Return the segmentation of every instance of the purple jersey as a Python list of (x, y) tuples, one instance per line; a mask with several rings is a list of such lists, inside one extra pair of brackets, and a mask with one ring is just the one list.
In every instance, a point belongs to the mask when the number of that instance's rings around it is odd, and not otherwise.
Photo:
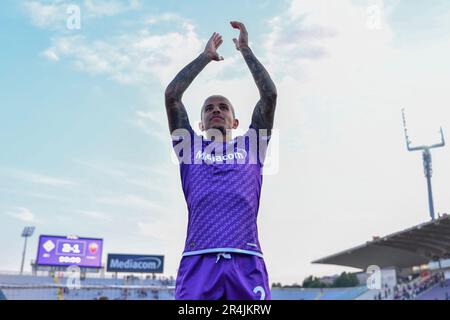
[(229, 142), (212, 142), (197, 134), (191, 129), (184, 135), (173, 135), (175, 151), (180, 161), (180, 169), (183, 192), (186, 200), (189, 214), (187, 236), (183, 256), (215, 252), (236, 252), (257, 255), (263, 257), (258, 238), (257, 219), (262, 183), (262, 168), (269, 137), (261, 135), (250, 126), (246, 134), (235, 138)]

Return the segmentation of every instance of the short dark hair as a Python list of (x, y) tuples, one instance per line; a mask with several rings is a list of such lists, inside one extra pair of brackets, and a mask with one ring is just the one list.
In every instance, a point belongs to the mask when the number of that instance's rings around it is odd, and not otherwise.
[(205, 102), (209, 99), (211, 98), (215, 98), (219, 97), (224, 99), (228, 101), (230, 105), (232, 111), (233, 117), (234, 118), (236, 118), (235, 113), (234, 107), (233, 106), (229, 100), (229, 99), (221, 95), (212, 95), (205, 99), (204, 103), (201, 109), (201, 118), (202, 120), (203, 112), (203, 107), (205, 106)]

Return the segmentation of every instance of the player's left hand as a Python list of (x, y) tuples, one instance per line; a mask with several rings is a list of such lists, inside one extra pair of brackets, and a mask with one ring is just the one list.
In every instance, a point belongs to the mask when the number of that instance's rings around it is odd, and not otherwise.
[(248, 33), (244, 24), (240, 22), (236, 21), (231, 21), (230, 23), (233, 28), (235, 29), (239, 29), (240, 31), (239, 39), (234, 38), (233, 40), (234, 44), (235, 42), (236, 48), (239, 52), (241, 48), (248, 47)]

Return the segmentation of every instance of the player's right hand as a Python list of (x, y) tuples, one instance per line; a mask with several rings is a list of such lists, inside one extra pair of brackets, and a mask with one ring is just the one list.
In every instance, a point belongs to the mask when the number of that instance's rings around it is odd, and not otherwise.
[(215, 32), (214, 32), (212, 36), (209, 40), (205, 48), (204, 53), (212, 60), (217, 61), (221, 61), (225, 59), (217, 53), (217, 50), (223, 42), (222, 37), (221, 35)]

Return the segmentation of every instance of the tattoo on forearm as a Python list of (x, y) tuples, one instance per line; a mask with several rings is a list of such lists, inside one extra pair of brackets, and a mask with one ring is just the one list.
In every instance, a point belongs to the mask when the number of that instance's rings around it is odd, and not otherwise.
[(260, 92), (261, 97), (276, 94), (276, 89), (275, 85), (266, 69), (264, 67), (254, 55), (250, 48), (246, 47), (245, 48), (241, 48), (241, 52), (253, 76), (258, 88)]
[(276, 108), (276, 104), (277, 92), (276, 87), (269, 74), (262, 64), (258, 60), (249, 47), (241, 48), (241, 52), (250, 70), (258, 88), (260, 95), (260, 99), (257, 104), (253, 113), (252, 120), (253, 127), (264, 129), (272, 129), (273, 125), (275, 108)]
[(184, 92), (198, 75), (206, 66), (211, 60), (206, 55), (202, 53), (202, 54), (189, 64), (181, 70), (170, 84), (169, 83), (168, 89), (176, 99), (181, 99)]
[(187, 112), (181, 100), (184, 93), (193, 81), (211, 60), (206, 54), (203, 53), (180, 71), (174, 79), (168, 86), (166, 90), (165, 100), (170, 132), (172, 133), (174, 130), (182, 128), (189, 128), (190, 126)]

